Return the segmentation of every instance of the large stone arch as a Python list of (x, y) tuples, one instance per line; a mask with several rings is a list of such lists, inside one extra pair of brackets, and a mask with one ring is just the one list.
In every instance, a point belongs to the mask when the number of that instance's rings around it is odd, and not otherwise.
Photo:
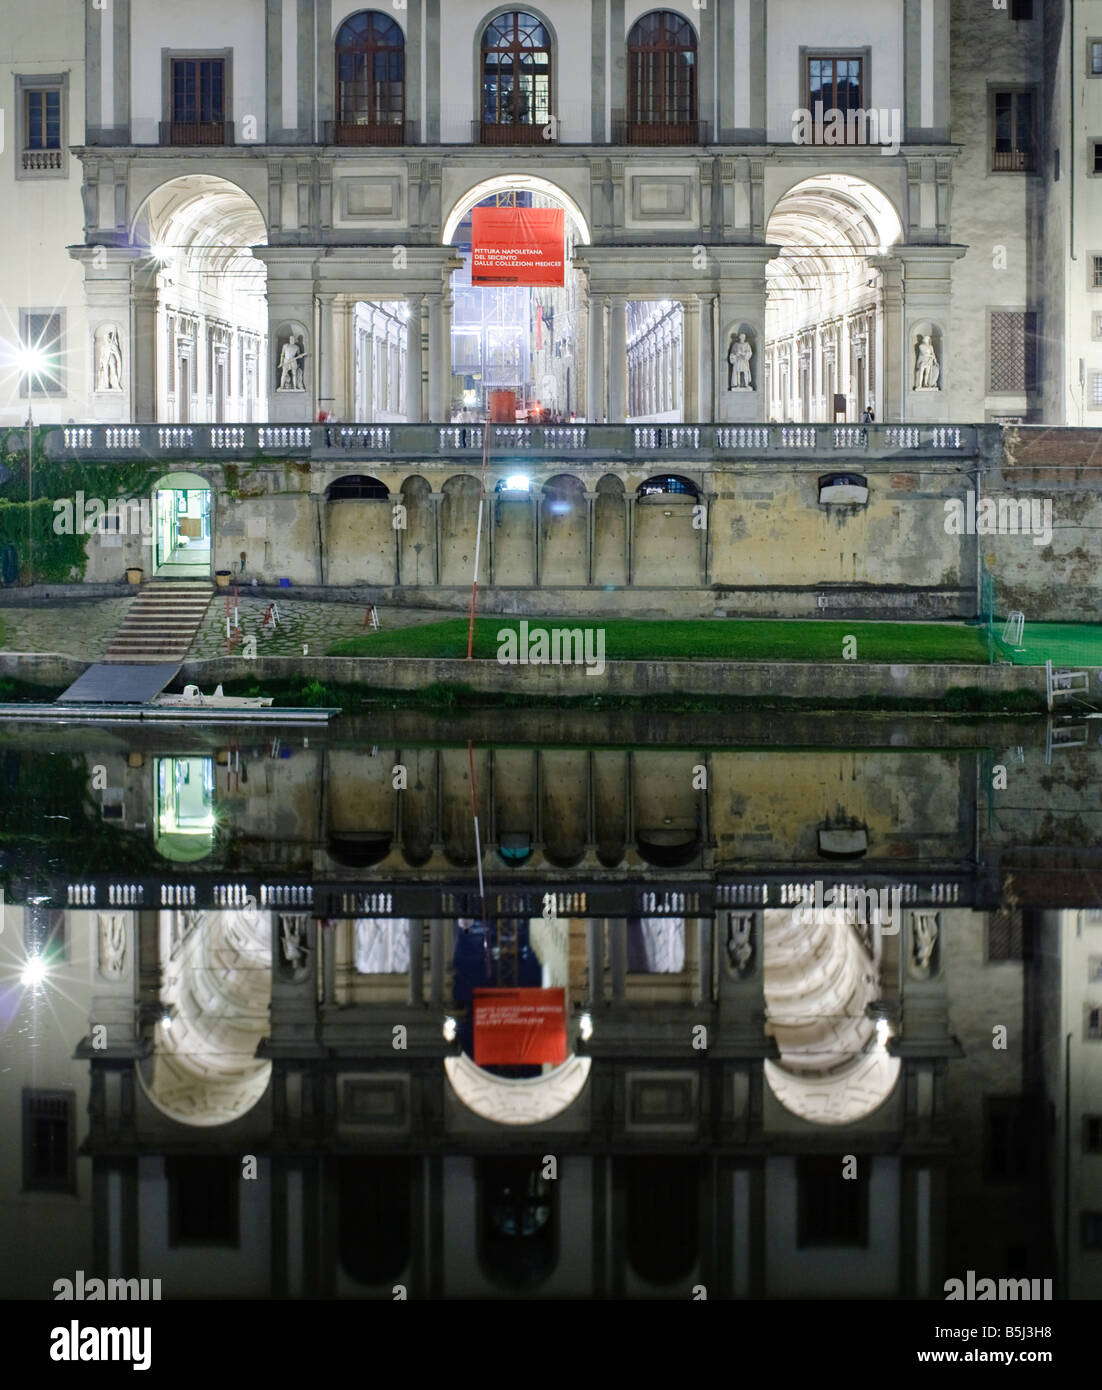
[(598, 481), (596, 491), (594, 531), (594, 583), (605, 586), (625, 585), (628, 581), (626, 533), (627, 511), (625, 504), (625, 489), (622, 480), (616, 474), (606, 474)]
[(270, 1078), (271, 1062), (256, 1059), (256, 1047), (267, 1033), (271, 988), (272, 927), (269, 911), (254, 909), (188, 913), (161, 910), (159, 917), (162, 1021), (157, 1024), (152, 1055), (138, 1064), (137, 1073), (143, 1092), (159, 1111), (181, 1124), (206, 1128), (230, 1123), (245, 1116), (264, 1097)]
[(400, 489), (405, 525), (398, 528), (400, 555), (400, 576), (402, 585), (431, 586), (436, 579), (435, 526), (431, 485), (423, 476), (415, 474), (404, 479)]
[[(559, 185), (539, 175), (515, 173), (487, 177), (470, 186), (455, 198), (444, 221), (441, 244), (450, 245), (461, 220), (476, 204), (496, 194), (511, 191), (526, 191), (541, 195), (561, 206), (574, 224), (576, 239), (583, 244), (590, 244), (592, 238), (588, 221), (579, 203)], [(506, 7), (499, 7), (490, 15), (491, 19)]]
[(766, 267), (766, 304), (763, 324), (730, 321), (720, 325), (722, 356), (740, 331), (754, 344), (754, 387), (764, 395), (767, 418), (798, 421), (833, 421), (835, 397), (845, 397), (847, 418), (855, 419), (871, 403), (879, 418), (894, 418), (899, 406), (900, 386), (892, 307), (887, 302), (884, 260), (904, 237), (902, 176), (897, 169), (880, 170), (865, 160), (861, 175), (837, 172), (792, 179), (775, 192), (766, 227), (766, 241), (781, 251)]
[(445, 1070), (453, 1092), (465, 1106), (480, 1117), (496, 1123), (515, 1126), (540, 1124), (557, 1117), (578, 1100), (585, 1088), (591, 1068), (591, 1058), (571, 1054), (564, 1063), (540, 1077), (518, 1080), (498, 1077), (476, 1066), (471, 1058), (464, 1053), (444, 1059)]
[(390, 585), (395, 579), (395, 532), (391, 502), (386, 485), (367, 474), (349, 474), (336, 479), (327, 487), (325, 514), (327, 577), (330, 584), (363, 585)]

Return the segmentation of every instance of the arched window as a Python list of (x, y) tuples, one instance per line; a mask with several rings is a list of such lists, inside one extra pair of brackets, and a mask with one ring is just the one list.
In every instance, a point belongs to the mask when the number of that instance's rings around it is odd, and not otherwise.
[(404, 142), (405, 93), (404, 36), (400, 26), (386, 14), (374, 10), (356, 13), (341, 26), (336, 39), (336, 106), (335, 143), (360, 144), (400, 144)]
[(556, 1184), (542, 1177), (542, 1160), (518, 1157), (480, 1160), (478, 1171), (480, 1206), (479, 1256), (483, 1272), (498, 1286), (513, 1290), (533, 1289), (545, 1282), (554, 1269), (558, 1258), (555, 1214)]
[(650, 478), (641, 483), (637, 490), (637, 497), (643, 497), (660, 494), (669, 494), (699, 497), (699, 489), (691, 480), (680, 475), (665, 475)]
[(676, 12), (661, 10), (643, 16), (631, 29), (628, 36), (628, 110), (625, 137), (627, 143), (658, 144), (697, 143), (700, 138), (697, 126), (696, 34), (691, 23)]
[(482, 40), (481, 85), (481, 143), (498, 144), (542, 142), (544, 129), (551, 121), (551, 39), (546, 27), (533, 15), (518, 11), (501, 14), (486, 27)]
[(389, 492), (387, 486), (375, 478), (363, 475), (346, 475), (330, 483), (326, 495), (328, 501), (359, 500), (380, 500), (385, 501), (389, 499)]

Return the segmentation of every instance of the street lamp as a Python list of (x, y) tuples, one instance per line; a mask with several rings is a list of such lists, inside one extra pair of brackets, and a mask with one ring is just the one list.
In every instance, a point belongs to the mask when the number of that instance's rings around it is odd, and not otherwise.
[(27, 433), (28, 500), (28, 563), (29, 581), (33, 588), (33, 389), (35, 377), (43, 375), (48, 365), (47, 355), (37, 346), (25, 344), (18, 353), (20, 368), (27, 378), (28, 400)]

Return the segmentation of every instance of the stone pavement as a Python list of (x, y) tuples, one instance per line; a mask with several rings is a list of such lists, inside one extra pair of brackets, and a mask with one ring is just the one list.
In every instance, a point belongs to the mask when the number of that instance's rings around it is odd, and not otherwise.
[(128, 593), (117, 598), (0, 607), (0, 618), (5, 634), (3, 650), (15, 652), (58, 653), (93, 662), (102, 659), (114, 634), (122, 624), (135, 595)]
[[(309, 656), (322, 656), (339, 640), (365, 632), (366, 604), (312, 600), (275, 599), (279, 620), (274, 629), (264, 630), (263, 618), (272, 600), (242, 591), (238, 603), (238, 620), (241, 637), (256, 636), (257, 655), (302, 655), (305, 646)], [(226, 591), (218, 591), (210, 605), (190, 653), (192, 658), (212, 658), (229, 654), (241, 655), (241, 647), (236, 641), (231, 649), (226, 646)], [(455, 615), (440, 610), (399, 608), (379, 608), (380, 625), (383, 630), (442, 620)], [(231, 621), (233, 602), (231, 589)]]

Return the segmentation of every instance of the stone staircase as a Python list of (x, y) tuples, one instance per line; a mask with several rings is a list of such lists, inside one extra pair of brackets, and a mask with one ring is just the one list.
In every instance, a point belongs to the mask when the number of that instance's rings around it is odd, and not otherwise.
[(105, 663), (161, 663), (184, 660), (202, 622), (214, 592), (214, 586), (202, 581), (154, 581), (142, 586), (128, 611), (122, 625), (112, 639), (104, 659)]

